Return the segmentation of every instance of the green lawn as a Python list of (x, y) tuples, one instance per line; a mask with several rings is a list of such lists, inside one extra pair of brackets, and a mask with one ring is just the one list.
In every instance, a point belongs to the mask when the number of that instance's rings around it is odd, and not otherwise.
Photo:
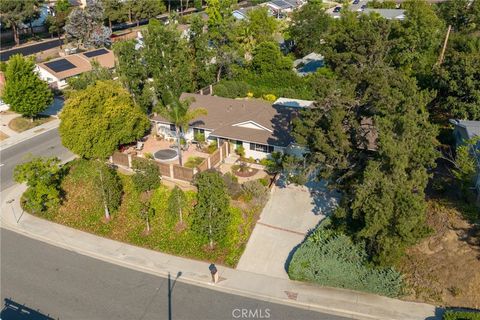
[(22, 132), (31, 129), (40, 125), (48, 122), (54, 120), (54, 118), (49, 116), (41, 116), (34, 118), (33, 122), (31, 118), (19, 117), (12, 119), (8, 124), (10, 128), (11, 129), (17, 132)]

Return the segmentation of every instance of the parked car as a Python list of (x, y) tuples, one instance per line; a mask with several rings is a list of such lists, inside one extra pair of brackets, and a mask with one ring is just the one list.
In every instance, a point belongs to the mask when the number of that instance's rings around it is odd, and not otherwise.
[(354, 5), (359, 4), (360, 0), (354, 0), (353, 3)]
[(339, 13), (340, 12), (342, 8), (338, 6), (334, 8), (333, 11), (335, 13)]

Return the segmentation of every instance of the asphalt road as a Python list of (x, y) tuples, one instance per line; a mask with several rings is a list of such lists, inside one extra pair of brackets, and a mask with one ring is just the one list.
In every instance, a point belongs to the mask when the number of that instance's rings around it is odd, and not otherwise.
[[(227, 319), (298, 319), (341, 320), (345, 318), (315, 312), (284, 305), (270, 303), (195, 286), (178, 281), (173, 286), (173, 278), (170, 287), (171, 298), (169, 304), (169, 285), (167, 279), (136, 271), (98, 260), (34, 240), (5, 229), (1, 229), (1, 294), (3, 309), (0, 318), (4, 320), (11, 319), (34, 320), (67, 319), (86, 319), (90, 320), (103, 319), (170, 319), (178, 320)], [(242, 308), (256, 313), (257, 317), (242, 317)]]
[(59, 38), (48, 41), (44, 41), (40, 43), (12, 49), (0, 52), (0, 61), (7, 61), (12, 55), (20, 53), (25, 56), (38, 53), (43, 51), (57, 47), (63, 44), (63, 40), (59, 40)]
[(15, 183), (13, 180), (13, 170), (17, 164), (27, 161), (30, 155), (39, 156), (58, 156), (62, 161), (74, 156), (69, 150), (62, 146), (59, 134), (58, 133), (58, 129), (53, 129), (42, 133), (32, 138), (11, 146), (0, 151), (0, 191), (10, 187)]

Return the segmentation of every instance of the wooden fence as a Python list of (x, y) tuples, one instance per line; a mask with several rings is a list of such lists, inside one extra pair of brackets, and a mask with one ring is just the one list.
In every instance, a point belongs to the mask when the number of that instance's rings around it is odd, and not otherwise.
[(215, 167), (217, 165), (227, 157), (229, 153), (229, 149), (228, 142), (224, 142), (219, 149), (218, 149), (195, 168), (188, 168), (176, 164), (160, 162), (152, 159), (147, 159), (119, 152), (115, 152), (110, 158), (110, 162), (117, 165), (131, 169), (133, 160), (140, 159), (151, 161), (158, 166), (162, 177), (191, 182), (195, 174)]

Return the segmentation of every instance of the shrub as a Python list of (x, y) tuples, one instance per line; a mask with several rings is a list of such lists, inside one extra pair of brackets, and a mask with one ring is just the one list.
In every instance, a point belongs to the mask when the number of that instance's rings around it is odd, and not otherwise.
[(242, 190), (241, 186), (238, 182), (238, 178), (236, 176), (231, 173), (227, 172), (222, 177), (226, 186), (229, 196), (233, 199), (238, 199), (241, 194), (242, 194)]
[(458, 311), (453, 310), (449, 310), (445, 312), (443, 316), (443, 320), (480, 320), (480, 312)]
[(216, 140), (213, 141), (209, 144), (207, 148), (207, 152), (211, 154), (211, 153), (215, 152), (218, 148), (218, 144)]
[(214, 88), (214, 94), (222, 97), (233, 98), (246, 97), (249, 91), (249, 86), (246, 82), (242, 81), (226, 80), (221, 80)]
[(142, 192), (156, 189), (160, 184), (160, 176), (161, 174), (159, 168), (154, 161), (139, 158), (133, 159), (132, 167), (136, 173), (133, 176), (133, 180), (135, 187), (137, 191)]
[(268, 187), (270, 183), (270, 179), (268, 177), (264, 177), (257, 180), (257, 181), (261, 184), (266, 187)]
[(365, 249), (362, 244), (354, 244), (348, 236), (333, 231), (324, 227), (329, 223), (325, 221), (314, 231), (294, 254), (288, 268), (289, 277), (294, 280), (310, 281), (326, 286), (337, 287), (369, 292), (393, 297), (397, 297), (401, 294), (403, 286), (403, 281), (400, 273), (391, 268), (373, 268), (368, 265), (367, 256)]
[(62, 175), (62, 169), (60, 166), (60, 160), (57, 158), (43, 158), (37, 157), (28, 162), (16, 166), (14, 170), (14, 177), (16, 182), (26, 183), (28, 187), (22, 197), (22, 204), (25, 209), (30, 212), (43, 212), (49, 208), (56, 206), (60, 203), (60, 186)]
[(236, 150), (235, 148), (235, 153), (239, 156), (243, 158), (245, 155), (245, 150), (243, 146), (237, 146)]
[(252, 202), (252, 204), (258, 206), (262, 207), (267, 203), (269, 196), (269, 190), (257, 180), (249, 181), (242, 184), (242, 190), (247, 200)]
[(153, 154), (150, 152), (145, 152), (144, 155), (145, 158), (151, 160), (155, 159), (154, 158)]
[(187, 161), (184, 165), (185, 167), (190, 168), (194, 168), (201, 164), (205, 159), (206, 158), (200, 157), (192, 156), (194, 157), (189, 157)]

